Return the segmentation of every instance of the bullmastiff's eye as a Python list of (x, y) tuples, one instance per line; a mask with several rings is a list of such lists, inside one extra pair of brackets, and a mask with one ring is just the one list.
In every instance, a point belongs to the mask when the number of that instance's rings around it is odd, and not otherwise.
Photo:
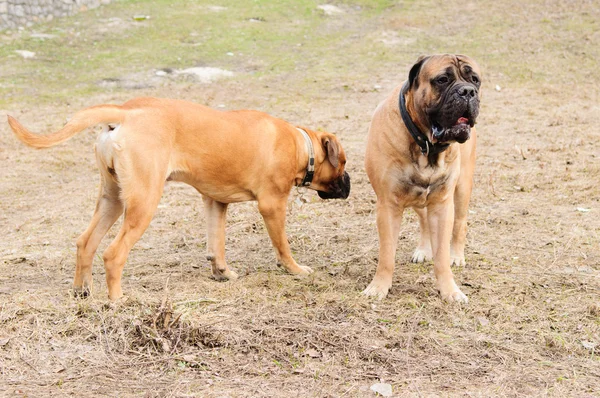
[(449, 82), (449, 78), (446, 76), (441, 76), (436, 79), (436, 82), (439, 84), (445, 84)]

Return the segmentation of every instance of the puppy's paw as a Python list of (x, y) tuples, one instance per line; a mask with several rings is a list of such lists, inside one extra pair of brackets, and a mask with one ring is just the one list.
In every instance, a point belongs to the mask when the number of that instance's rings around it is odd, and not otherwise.
[(432, 252), (431, 248), (427, 248), (425, 249), (418, 247), (414, 252), (412, 256), (411, 262), (414, 263), (421, 263), (425, 262), (433, 260), (432, 259)]
[(379, 301), (386, 297), (391, 287), (391, 280), (389, 281), (374, 279), (367, 287), (362, 293), (368, 297), (376, 297)]

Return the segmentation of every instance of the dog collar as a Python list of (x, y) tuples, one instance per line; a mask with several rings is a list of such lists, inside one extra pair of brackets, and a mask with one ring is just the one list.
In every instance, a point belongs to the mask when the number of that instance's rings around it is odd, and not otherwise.
[(446, 143), (439, 143), (433, 144), (426, 135), (421, 132), (419, 128), (415, 125), (407, 111), (406, 104), (405, 95), (408, 89), (408, 80), (403, 86), (400, 92), (399, 99), (399, 107), (401, 116), (406, 127), (413, 138), (420, 148), (422, 153), (427, 156), (437, 154), (442, 152), (448, 148), (450, 144)]
[(312, 182), (314, 174), (315, 166), (314, 150), (312, 142), (307, 132), (303, 129), (297, 128), (297, 129), (303, 136), (306, 142), (308, 150), (309, 156), (308, 163), (304, 179), (302, 181), (298, 186), (305, 186), (303, 187), (309, 186)]

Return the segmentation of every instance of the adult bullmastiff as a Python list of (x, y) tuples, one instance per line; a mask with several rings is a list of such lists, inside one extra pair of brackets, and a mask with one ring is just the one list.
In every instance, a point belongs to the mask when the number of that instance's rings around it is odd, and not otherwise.
[(378, 266), (373, 280), (363, 292), (368, 296), (385, 297), (391, 287), (399, 232), (404, 209), (408, 207), (414, 208), (418, 216), (420, 227), (420, 241), (412, 257), (413, 263), (433, 259), (437, 288), (444, 300), (459, 302), (469, 301), (454, 281), (451, 265), (465, 265), (464, 253), (468, 207), (472, 188), (475, 161), (476, 135), (474, 125), (479, 112), (480, 70), (477, 64), (467, 56), (446, 54), (422, 57), (410, 69), (408, 80), (398, 87), (376, 109), (369, 131), (365, 163), (368, 176), (377, 196), (377, 224), (380, 244)]
[(60, 131), (47, 135), (34, 135), (11, 116), (7, 119), (15, 135), (27, 145), (37, 148), (45, 148), (61, 143), (90, 126), (103, 125), (95, 146), (96, 161), (101, 174), (101, 185), (95, 211), (89, 226), (77, 240), (77, 254), (74, 288), (77, 293), (88, 294), (92, 284), (92, 261), (100, 241), (119, 217), (124, 213), (122, 228), (103, 254), (109, 298), (114, 301), (122, 296), (121, 276), (128, 254), (150, 223), (161, 197), (166, 180), (179, 181), (189, 184), (202, 194), (207, 220), (207, 259), (212, 263), (212, 275), (218, 279), (237, 279), (236, 273), (229, 268), (225, 260), (225, 220), (228, 203), (256, 200), (276, 252), (278, 263), (294, 274), (305, 275), (312, 272), (311, 268), (298, 265), (292, 257), (289, 244), (284, 230), (288, 195), (294, 185), (314, 189), (324, 199), (349, 197), (350, 179), (345, 169), (346, 157), (339, 140), (333, 134), (296, 127), (282, 120), (257, 111), (220, 111), (182, 100), (151, 98), (136, 98), (122, 105), (98, 105), (79, 111)]

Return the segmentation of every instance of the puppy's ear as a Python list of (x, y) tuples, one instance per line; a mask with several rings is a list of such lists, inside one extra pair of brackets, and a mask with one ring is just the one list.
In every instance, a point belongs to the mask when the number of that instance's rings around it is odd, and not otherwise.
[(411, 68), (410, 72), (409, 73), (409, 89), (416, 88), (418, 84), (417, 81), (418, 76), (420, 72), (422, 66), (426, 60), (430, 58), (429, 56), (420, 56), (417, 61)]
[(322, 144), (324, 149), (327, 154), (327, 159), (335, 169), (339, 166), (339, 146), (335, 138), (325, 135), (322, 139)]

